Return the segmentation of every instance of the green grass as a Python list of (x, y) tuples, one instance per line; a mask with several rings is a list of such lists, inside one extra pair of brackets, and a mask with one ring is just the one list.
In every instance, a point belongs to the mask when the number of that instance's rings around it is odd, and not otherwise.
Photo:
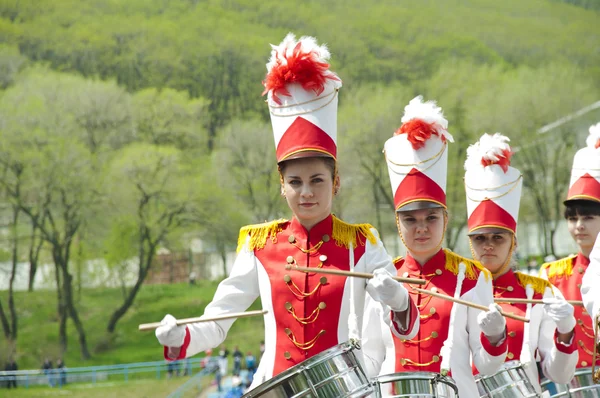
[[(80, 297), (76, 294), (78, 310), (86, 331), (89, 349), (92, 353), (92, 358), (85, 361), (81, 359), (77, 333), (71, 321), (68, 322), (68, 347), (64, 359), (67, 367), (75, 367), (163, 360), (162, 348), (152, 332), (138, 332), (138, 324), (160, 321), (167, 312), (179, 318), (200, 316), (212, 298), (217, 286), (218, 282), (199, 281), (195, 287), (185, 284), (159, 285), (147, 285), (142, 287), (133, 305), (124, 317), (118, 322), (116, 332), (110, 337), (106, 332), (106, 327), (109, 317), (122, 301), (121, 289), (105, 288), (83, 289)], [(19, 316), (19, 330), (17, 342), (17, 362), (20, 369), (39, 369), (45, 357), (49, 357), (54, 364), (59, 356), (57, 312), (57, 300), (55, 291), (44, 290), (31, 293), (23, 292), (16, 292), (16, 304)], [(264, 337), (264, 328), (261, 316), (236, 320), (224, 344), (231, 351), (236, 344), (244, 352), (251, 351), (257, 356), (260, 342)], [(3, 368), (7, 350), (5, 338), (0, 337), (0, 361)], [(260, 304), (257, 300), (249, 309), (260, 309)], [(3, 303), (6, 303), (6, 292), (1, 292)]]
[(22, 388), (9, 390), (0, 389), (3, 397), (11, 398), (16, 397), (76, 397), (97, 398), (120, 397), (143, 398), (165, 397), (169, 394), (177, 389), (188, 378), (175, 378), (168, 380), (145, 380), (131, 381), (127, 383), (117, 383), (77, 384), (66, 386), (62, 389), (45, 387), (31, 387), (27, 389)]

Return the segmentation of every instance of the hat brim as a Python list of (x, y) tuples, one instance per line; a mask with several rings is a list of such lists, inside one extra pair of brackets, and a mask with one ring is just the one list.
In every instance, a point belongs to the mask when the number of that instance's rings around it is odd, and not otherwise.
[(418, 210), (427, 209), (440, 208), (444, 208), (444, 206), (436, 202), (428, 201), (414, 201), (402, 206), (395, 211), (398, 212), (402, 212)]
[(598, 200), (586, 197), (578, 197), (576, 196), (572, 198), (564, 201), (563, 200), (563, 204), (566, 206), (570, 204), (570, 205), (574, 205), (578, 203), (584, 202), (597, 204), (600, 205), (600, 200)]
[(494, 227), (483, 227), (470, 232), (466, 235), (471, 236), (485, 234), (493, 234), (510, 233), (514, 233), (508, 229), (504, 228)]

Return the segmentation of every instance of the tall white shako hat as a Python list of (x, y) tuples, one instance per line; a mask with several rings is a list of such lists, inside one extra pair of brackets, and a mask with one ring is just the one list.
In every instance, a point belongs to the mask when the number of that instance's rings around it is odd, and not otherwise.
[(485, 133), (476, 144), (472, 144), (467, 150), (467, 158), (465, 162), (465, 183), (468, 219), (467, 224), (469, 235), (510, 231), (516, 233), (522, 186), (522, 176), (520, 171), (509, 165), (512, 153), (509, 143), (509, 138), (499, 133), (492, 135)]
[(570, 201), (577, 200), (584, 200), (600, 202), (600, 123), (589, 127), (589, 134), (586, 140), (586, 147), (582, 148), (575, 154), (571, 174), (570, 184), (565, 205)]
[(453, 142), (453, 138), (447, 131), (448, 122), (443, 116), (442, 109), (433, 101), (423, 102), (422, 96), (418, 96), (410, 101), (401, 120), (402, 124), (393, 137), (387, 140), (384, 147), (384, 152), (386, 160), (394, 198), (395, 211), (409, 211), (418, 209), (439, 207), (446, 208), (447, 152), (447, 142)]
[(296, 158), (317, 156), (337, 158), (337, 121), (338, 93), (342, 83), (339, 77), (329, 69), (328, 61), (331, 56), (326, 45), (318, 45), (314, 37), (302, 37), (298, 40), (290, 32), (278, 46), (273, 45), (270, 59), (266, 66), (268, 71), (263, 84), (265, 88), (263, 95), (268, 93), (268, 103), (275, 141), (277, 163)]

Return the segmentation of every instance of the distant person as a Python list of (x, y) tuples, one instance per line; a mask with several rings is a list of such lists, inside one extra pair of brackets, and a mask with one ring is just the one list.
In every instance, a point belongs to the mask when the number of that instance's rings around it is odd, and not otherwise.
[(221, 372), (224, 377), (228, 374), (228, 357), (230, 353), (226, 346), (221, 346), (219, 353), (220, 361)]
[(226, 393), (225, 398), (240, 398), (243, 396), (244, 392), (244, 387), (242, 384), (242, 379), (238, 376), (234, 376), (232, 379), (232, 388)]
[[(11, 372), (12, 371), (17, 371), (18, 367), (16, 361), (12, 358), (11, 358), (5, 367), (5, 371)], [(12, 374), (7, 377), (7, 388), (9, 389), (12, 387), (17, 388), (16, 377), (16, 375)]]
[(250, 350), (247, 354), (245, 359), (246, 363), (246, 369), (247, 369), (249, 373), (253, 375), (256, 371), (256, 359)]
[(191, 285), (195, 285), (196, 279), (196, 274), (193, 270), (189, 275), (189, 284)]
[(60, 387), (67, 384), (66, 381), (66, 367), (62, 359), (58, 359), (57, 361), (57, 365), (56, 370), (58, 374), (58, 382)]
[(260, 343), (260, 357), (261, 359), (265, 350), (265, 343), (266, 342), (262, 341)]
[(43, 372), (47, 377), (48, 379), (48, 383), (50, 387), (54, 387), (53, 368), (52, 362), (48, 359), (50, 358), (45, 358), (42, 368)]
[(538, 263), (536, 259), (532, 257), (529, 261), (527, 267), (527, 273), (530, 275), (537, 276), (538, 274)]
[(234, 362), (233, 375), (235, 376), (239, 376), (241, 371), (242, 365), (243, 353), (240, 351), (238, 346), (234, 346), (233, 358)]

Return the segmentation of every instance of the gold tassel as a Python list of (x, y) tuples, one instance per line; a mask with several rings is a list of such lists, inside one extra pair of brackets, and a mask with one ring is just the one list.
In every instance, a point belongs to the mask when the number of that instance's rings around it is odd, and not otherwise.
[(543, 264), (541, 269), (547, 269), (548, 278), (555, 277), (564, 276), (568, 277), (572, 275), (572, 270), (573, 260), (577, 255), (572, 255), (553, 262)]
[(516, 277), (523, 288), (526, 288), (527, 285), (529, 285), (533, 288), (536, 293), (544, 295), (546, 288), (551, 288), (551, 284), (547, 280), (537, 277), (521, 273), (522, 272), (515, 272)]
[(443, 249), (445, 253), (446, 257), (446, 262), (445, 266), (446, 270), (451, 271), (454, 275), (458, 275), (459, 269), (459, 264), (464, 263), (466, 267), (466, 271), (465, 275), (468, 279), (475, 280), (478, 278), (478, 274), (476, 270), (483, 272), (487, 282), (487, 280), (491, 279), (491, 274), (489, 270), (488, 270), (477, 261), (468, 259), (461, 256), (447, 249)]
[(362, 238), (359, 242), (358, 237), (359, 234), (373, 244), (376, 244), (377, 239), (371, 231), (372, 226), (369, 224), (350, 224), (343, 221), (334, 216), (333, 217), (332, 237), (338, 246), (349, 248), (351, 242), (354, 248), (356, 248), (358, 244), (364, 245), (365, 243)]
[(248, 225), (241, 228), (238, 239), (237, 253), (239, 252), (246, 242), (249, 234), (250, 238), (248, 244), (248, 250), (263, 249), (269, 236), (275, 244), (277, 240), (277, 234), (282, 231), (282, 225), (288, 221), (284, 219), (277, 220), (261, 224)]

